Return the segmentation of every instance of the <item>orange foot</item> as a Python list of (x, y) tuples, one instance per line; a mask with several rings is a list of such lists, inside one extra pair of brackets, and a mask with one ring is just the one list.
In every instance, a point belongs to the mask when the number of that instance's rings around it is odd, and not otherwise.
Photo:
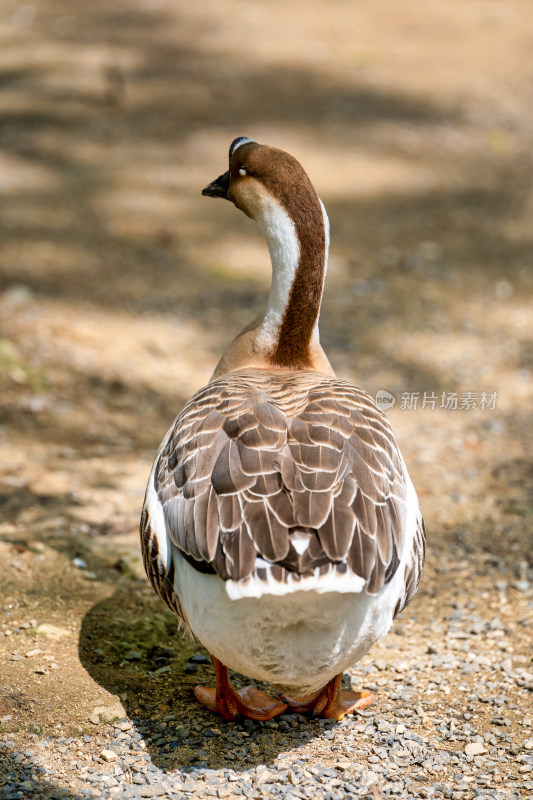
[(284, 703), (276, 700), (253, 686), (246, 686), (236, 691), (229, 680), (227, 668), (211, 654), (211, 658), (217, 679), (217, 688), (215, 689), (198, 686), (194, 687), (194, 695), (197, 700), (212, 712), (220, 713), (225, 720), (234, 720), (238, 714), (247, 718), (258, 721), (263, 720), (269, 720), (285, 711), (288, 706)]
[(341, 691), (342, 672), (334, 678), (321, 690), (316, 694), (295, 699), (284, 696), (281, 698), (292, 710), (303, 713), (312, 711), (324, 718), (340, 721), (346, 714), (367, 708), (375, 699), (375, 695), (367, 691), (356, 692), (352, 691)]

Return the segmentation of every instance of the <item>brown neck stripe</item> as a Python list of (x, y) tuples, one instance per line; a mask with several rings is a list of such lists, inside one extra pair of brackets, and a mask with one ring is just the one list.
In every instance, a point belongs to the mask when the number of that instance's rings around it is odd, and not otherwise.
[(277, 345), (271, 357), (272, 363), (283, 367), (304, 368), (311, 366), (310, 342), (318, 316), (322, 297), (326, 252), (325, 225), (321, 206), (315, 191), (309, 181), (309, 191), (298, 193), (288, 203), (285, 198), (280, 198), (288, 214), (294, 222), (300, 247), (300, 258), (290, 293), (288, 303), (280, 326)]

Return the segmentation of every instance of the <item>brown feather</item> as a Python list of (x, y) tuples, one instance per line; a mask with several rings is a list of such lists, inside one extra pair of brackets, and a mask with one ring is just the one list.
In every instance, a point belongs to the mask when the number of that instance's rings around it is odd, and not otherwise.
[(257, 549), (266, 560), (276, 562), (285, 558), (289, 549), (289, 540), (288, 531), (268, 509), (264, 501), (245, 505), (243, 513), (244, 519), (250, 535), (255, 544)]
[(348, 557), (348, 564), (354, 573), (362, 577), (368, 581), (373, 571), (377, 554), (377, 545), (374, 537), (369, 537), (361, 528), (359, 524), (357, 524)]
[(318, 529), (323, 525), (329, 515), (333, 498), (329, 492), (305, 492), (295, 492), (293, 495), (293, 506), (295, 522), (297, 526), (308, 527)]
[(268, 496), (266, 501), (270, 510), (282, 525), (288, 528), (292, 528), (295, 524), (292, 498), (285, 491), (281, 490), (277, 494)]
[(222, 546), (227, 558), (226, 562), (230, 578), (237, 580), (252, 573), (255, 563), (256, 551), (253, 543), (244, 525), (239, 530), (230, 532), (223, 535)]
[(242, 520), (242, 514), (238, 496), (233, 494), (229, 495), (218, 494), (218, 516), (221, 529), (225, 531), (233, 531), (240, 527)]
[(352, 510), (353, 510), (360, 528), (367, 536), (375, 538), (377, 527), (377, 520), (375, 507), (375, 503), (359, 489), (352, 504)]
[(393, 539), (390, 524), (390, 519), (387, 512), (387, 506), (383, 505), (375, 505), (376, 519), (376, 537), (379, 557), (385, 565), (388, 565), (392, 557)]
[(264, 426), (260, 423), (256, 428), (252, 428), (245, 431), (239, 437), (241, 442), (248, 448), (255, 448), (261, 450), (278, 450), (285, 438), (285, 433)]
[(267, 496), (277, 494), (281, 488), (281, 477), (278, 472), (273, 472), (267, 475), (263, 474), (258, 476), (254, 485), (250, 488), (250, 492), (260, 495)]
[(217, 494), (231, 494), (249, 488), (254, 484), (255, 480), (254, 476), (246, 475), (242, 470), (240, 460), (239, 452), (234, 440), (229, 440), (220, 453), (213, 467), (211, 480), (214, 488)]
[(332, 561), (340, 561), (346, 558), (352, 540), (356, 522), (355, 516), (351, 508), (338, 500), (333, 506), (327, 519), (323, 526), (318, 530), (318, 534), (323, 550)]
[(337, 431), (323, 425), (311, 424), (309, 427), (309, 441), (316, 444), (321, 444), (335, 449), (339, 451), (343, 450), (345, 443), (345, 437)]
[(371, 575), (366, 586), (366, 592), (370, 595), (376, 595), (383, 586), (384, 585), (385, 565), (378, 555), (377, 555)]

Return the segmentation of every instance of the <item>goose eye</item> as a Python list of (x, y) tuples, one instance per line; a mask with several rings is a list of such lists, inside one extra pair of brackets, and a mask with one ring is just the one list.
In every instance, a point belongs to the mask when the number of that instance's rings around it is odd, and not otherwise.
[(239, 168), (239, 173), (241, 176), (245, 176), (247, 173), (247, 172), (246, 168), (242, 167)]

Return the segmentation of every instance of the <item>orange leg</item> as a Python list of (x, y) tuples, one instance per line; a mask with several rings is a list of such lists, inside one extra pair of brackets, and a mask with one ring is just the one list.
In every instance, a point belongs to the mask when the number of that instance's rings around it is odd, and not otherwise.
[(197, 700), (212, 712), (220, 713), (225, 720), (234, 720), (238, 714), (253, 720), (269, 720), (287, 710), (287, 705), (276, 700), (253, 686), (246, 686), (236, 691), (229, 680), (227, 668), (220, 661), (210, 654), (217, 680), (217, 688), (215, 689), (198, 686), (194, 687), (194, 695)]
[(319, 692), (310, 696), (294, 699), (284, 696), (280, 698), (287, 704), (291, 710), (303, 713), (312, 711), (324, 718), (340, 721), (346, 714), (368, 707), (375, 700), (375, 695), (367, 691), (356, 692), (352, 691), (341, 691), (342, 672), (336, 676)]

